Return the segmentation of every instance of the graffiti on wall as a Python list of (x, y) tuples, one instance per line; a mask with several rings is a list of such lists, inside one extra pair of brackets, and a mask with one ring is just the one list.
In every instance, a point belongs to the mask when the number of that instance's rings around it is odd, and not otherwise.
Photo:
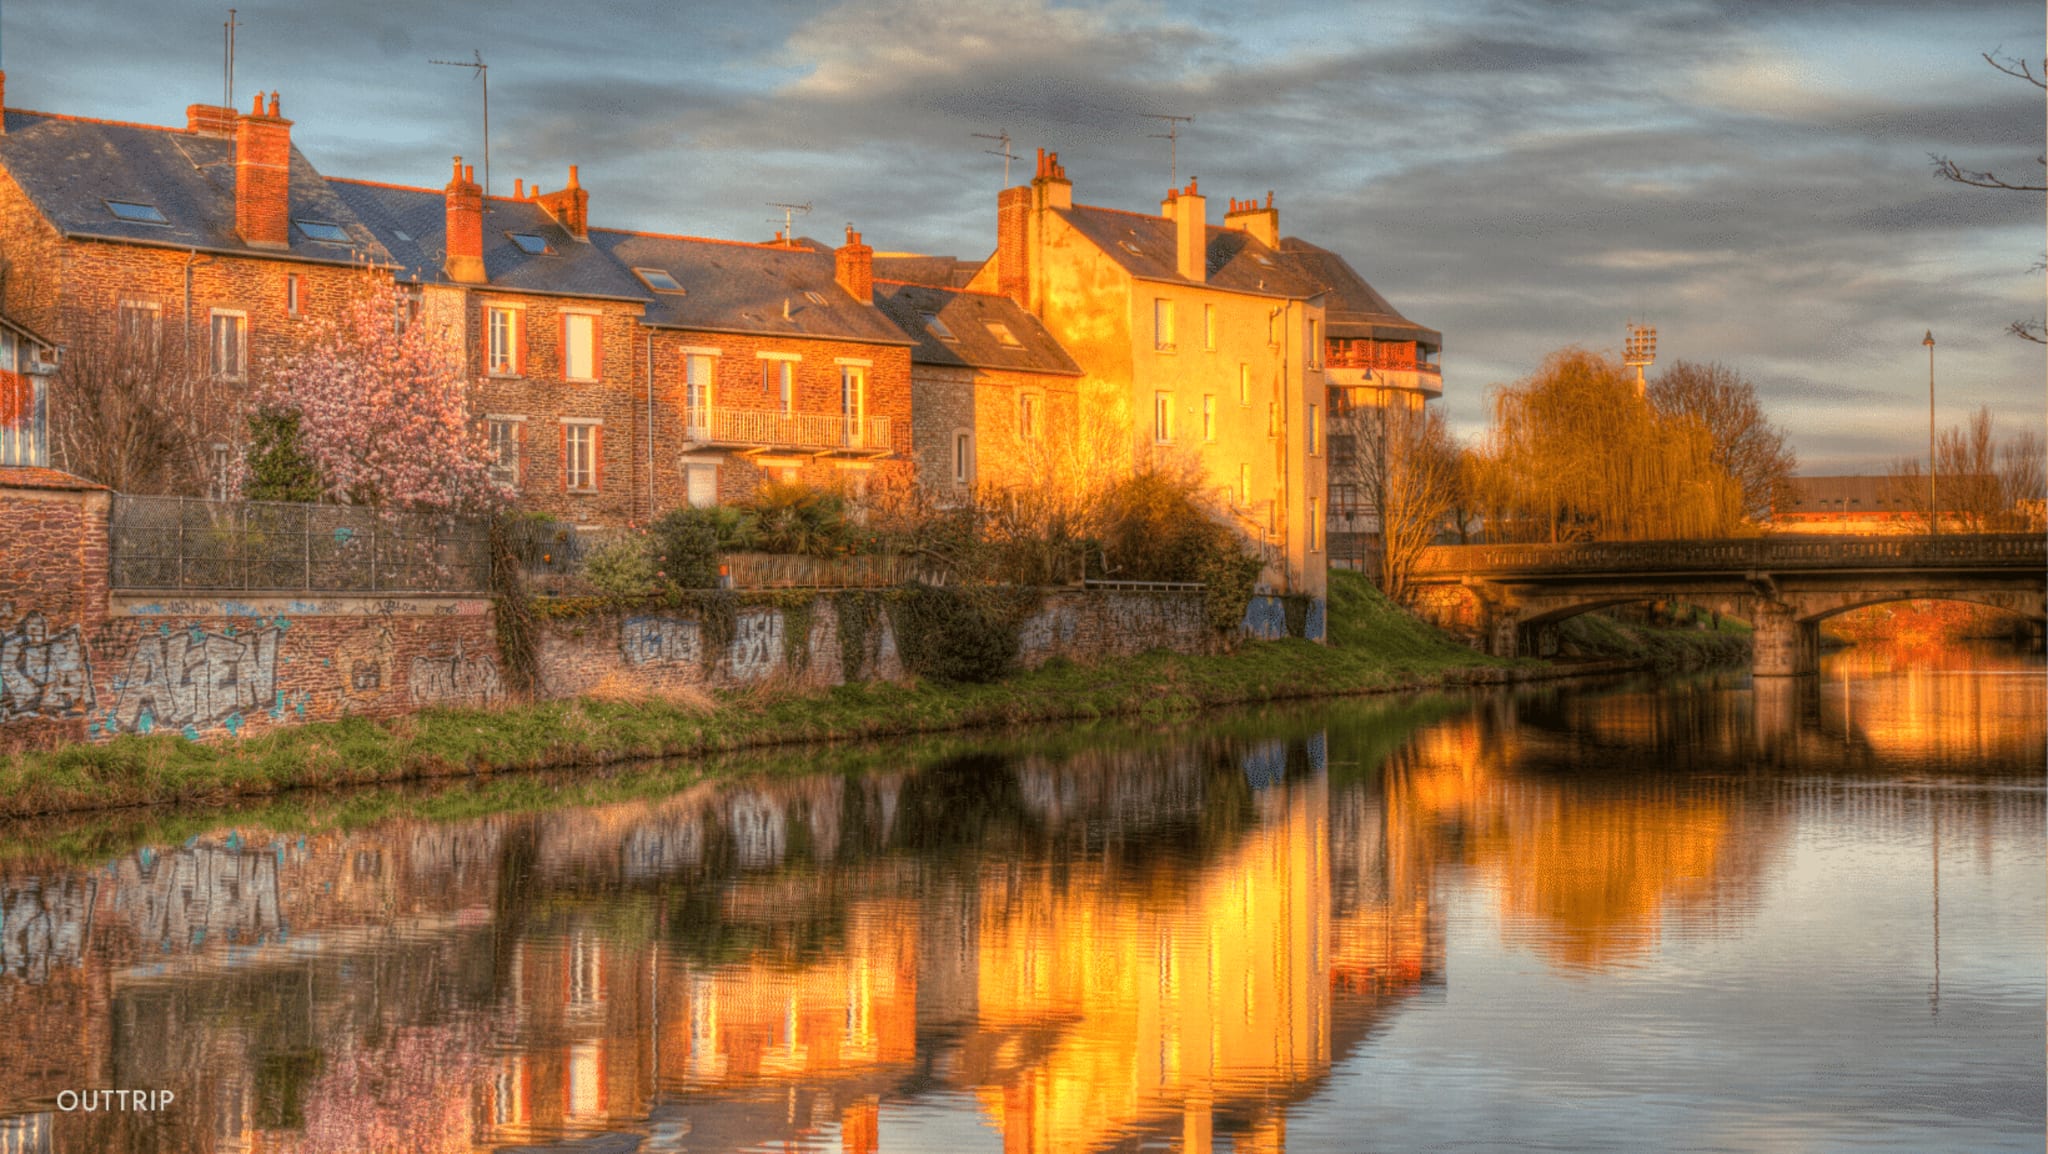
[(333, 660), (340, 678), (343, 697), (355, 703), (366, 704), (380, 699), (393, 684), (394, 641), (390, 629), (385, 626), (358, 632), (338, 646)]
[(637, 616), (625, 620), (621, 627), (621, 643), (624, 660), (629, 666), (682, 664), (695, 665), (702, 659), (701, 628), (697, 621), (665, 616)]
[(412, 659), (409, 678), (410, 700), (415, 704), (445, 704), (486, 705), (499, 699), (504, 692), (496, 659), (488, 654), (470, 656), (459, 642), (450, 654), (442, 656), (417, 656)]
[(81, 965), (89, 937), (97, 882), (76, 877), (30, 878), (0, 881), (0, 972), (34, 983), (45, 982), (55, 967)]
[(277, 938), (285, 928), (279, 909), (278, 854), (245, 850), (238, 836), (231, 836), (227, 845), (193, 845), (162, 853), (146, 846), (114, 864), (112, 908), (140, 943), (164, 952), (195, 950), (211, 940), (252, 946)]
[(81, 630), (75, 625), (51, 635), (42, 613), (30, 612), (10, 631), (0, 634), (0, 723), (33, 718), (65, 718), (85, 716), (95, 705), (91, 668)]
[(1277, 640), (1288, 636), (1285, 605), (1281, 597), (1270, 595), (1255, 595), (1249, 601), (1242, 624), (1242, 630), (1246, 635), (1263, 640)]
[(278, 711), (277, 666), (280, 642), (289, 624), (280, 619), (271, 627), (242, 631), (230, 625), (218, 633), (192, 627), (176, 631), (161, 625), (156, 635), (142, 634), (127, 660), (124, 672), (112, 685), (116, 698), (107, 729), (147, 734), (164, 728), (181, 729), (189, 738), (215, 725), (239, 733), (248, 715), (260, 710)]
[(728, 667), (733, 678), (742, 681), (767, 677), (779, 667), (783, 657), (784, 618), (781, 612), (773, 610), (754, 610), (740, 613), (735, 622), (734, 636), (727, 653)]

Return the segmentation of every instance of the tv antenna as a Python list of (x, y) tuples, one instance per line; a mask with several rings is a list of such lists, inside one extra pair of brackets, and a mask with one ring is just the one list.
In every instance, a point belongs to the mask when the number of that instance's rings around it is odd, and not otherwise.
[(224, 24), (224, 65), (223, 74), (224, 90), (222, 106), (230, 110), (234, 109), (233, 90), (233, 80), (235, 49), (235, 35), (239, 25), (236, 8), (229, 8), (229, 18)]
[(479, 50), (473, 50), (474, 61), (446, 60), (433, 59), (428, 62), (433, 65), (472, 69), (482, 86), (482, 105), (485, 178), (483, 184), (483, 191), (487, 207), (490, 193), (490, 148), (489, 141), (487, 65), (484, 61)]
[[(769, 206), (782, 210), (784, 227), (782, 237), (786, 246), (793, 246), (794, 236), (793, 222), (796, 215), (811, 213), (813, 207), (811, 201), (800, 204), (781, 202), (767, 202)], [(772, 224), (773, 218), (769, 218)]]
[(1635, 369), (1639, 396), (1646, 392), (1645, 369), (1656, 360), (1657, 331), (1654, 326), (1636, 323), (1631, 320), (1626, 323), (1626, 335), (1624, 343), (1624, 366)]
[(1190, 115), (1158, 114), (1142, 114), (1145, 118), (1161, 120), (1167, 122), (1167, 130), (1162, 133), (1148, 134), (1149, 138), (1166, 139), (1170, 142), (1171, 186), (1178, 187), (1177, 164), (1177, 141), (1180, 123), (1191, 123), (1194, 118)]
[(999, 149), (983, 149), (984, 153), (1003, 157), (1003, 184), (1005, 188), (1009, 187), (1010, 179), (1010, 161), (1020, 158), (1012, 154), (1010, 147), (1012, 139), (1005, 128), (997, 134), (973, 133), (975, 138), (999, 142)]

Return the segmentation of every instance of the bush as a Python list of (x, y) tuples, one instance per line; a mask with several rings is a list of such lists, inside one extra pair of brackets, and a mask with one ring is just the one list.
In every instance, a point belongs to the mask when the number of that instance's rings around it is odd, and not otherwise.
[(246, 500), (313, 503), (322, 500), (324, 487), (317, 467), (303, 451), (300, 414), (294, 409), (267, 407), (252, 412), (248, 419), (249, 438), (245, 458), (245, 474), (242, 481), (242, 495)]
[(1211, 626), (1231, 629), (1241, 621), (1263, 563), (1247, 551), (1242, 537), (1219, 519), (1204, 497), (1198, 472), (1153, 466), (1114, 483), (1105, 493), (1097, 519), (1097, 536), (1105, 579), (1201, 583), (1207, 586), (1205, 613)]
[(621, 598), (645, 598), (656, 590), (655, 570), (643, 541), (637, 534), (614, 537), (589, 553), (584, 562), (586, 579), (604, 595)]
[(846, 550), (858, 536), (847, 520), (845, 502), (840, 496), (798, 484), (776, 483), (764, 487), (745, 511), (752, 547), (764, 552), (818, 556), (826, 556)]
[(713, 588), (717, 585), (722, 524), (738, 525), (739, 517), (730, 510), (683, 508), (670, 511), (654, 523), (646, 542), (649, 557), (656, 571), (655, 579), (670, 586), (687, 589)]
[(899, 653), (907, 669), (939, 681), (981, 683), (999, 680), (1015, 662), (1019, 652), (1017, 607), (1008, 604), (993, 590), (981, 590), (974, 594), (955, 588), (938, 588), (919, 585), (907, 588), (892, 606), (892, 619)]

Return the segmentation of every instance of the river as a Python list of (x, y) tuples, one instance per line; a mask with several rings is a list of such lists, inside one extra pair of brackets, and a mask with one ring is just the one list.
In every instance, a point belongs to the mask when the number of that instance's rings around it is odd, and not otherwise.
[[(1153, 728), (1101, 726), (760, 756), (702, 780), (688, 767), (280, 801), (251, 808), (104, 816), (0, 831), (0, 1152), (722, 1151), (2041, 1150), (2044, 1136), (2044, 937), (2048, 937), (2047, 681), (2039, 657), (1963, 647), (1939, 654), (1836, 653), (1817, 680), (1760, 682), (1730, 673), (1334, 702)], [(171, 1095), (109, 1103), (105, 1088)]]

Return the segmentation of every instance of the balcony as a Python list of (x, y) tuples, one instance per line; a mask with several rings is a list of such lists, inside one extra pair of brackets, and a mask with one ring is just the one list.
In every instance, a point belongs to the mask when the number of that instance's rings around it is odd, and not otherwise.
[(1412, 372), (1440, 377), (1441, 370), (1439, 365), (1409, 354), (1362, 350), (1333, 343), (1326, 350), (1325, 367), (1329, 369), (1369, 369), (1396, 372)]
[(885, 415), (860, 419), (829, 413), (785, 413), (776, 410), (735, 408), (715, 405), (687, 409), (685, 439), (693, 446), (737, 448), (748, 450), (788, 450), (885, 457), (891, 452), (891, 419)]

